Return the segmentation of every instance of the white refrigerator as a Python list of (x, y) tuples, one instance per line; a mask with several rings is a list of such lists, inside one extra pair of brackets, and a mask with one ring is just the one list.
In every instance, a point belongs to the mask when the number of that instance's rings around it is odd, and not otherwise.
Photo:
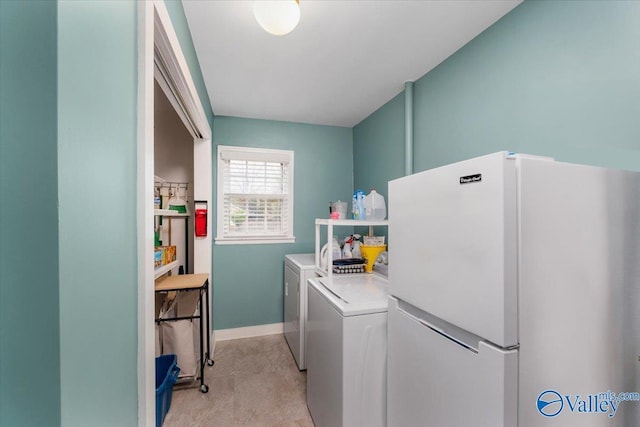
[(582, 427), (589, 426), (640, 426), (640, 235), (640, 173), (564, 163), (545, 158), (500, 152), (393, 180), (389, 184), (389, 269), (387, 425), (392, 426)]

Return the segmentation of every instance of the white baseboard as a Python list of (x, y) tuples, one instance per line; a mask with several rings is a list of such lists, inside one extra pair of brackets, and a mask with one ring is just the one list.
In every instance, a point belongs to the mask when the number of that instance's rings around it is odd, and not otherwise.
[(226, 329), (214, 330), (216, 341), (222, 341), (244, 338), (254, 337), (277, 334), (282, 334), (284, 331), (284, 323), (276, 323), (272, 324)]

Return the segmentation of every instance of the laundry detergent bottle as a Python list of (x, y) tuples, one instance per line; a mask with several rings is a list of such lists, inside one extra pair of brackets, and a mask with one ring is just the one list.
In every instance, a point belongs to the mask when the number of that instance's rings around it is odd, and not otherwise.
[(354, 220), (365, 220), (365, 210), (364, 205), (365, 193), (361, 190), (355, 190), (352, 200), (352, 212)]

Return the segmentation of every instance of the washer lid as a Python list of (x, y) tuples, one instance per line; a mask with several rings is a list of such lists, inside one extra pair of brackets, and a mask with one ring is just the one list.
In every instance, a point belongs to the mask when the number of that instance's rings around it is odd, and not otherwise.
[(311, 279), (308, 282), (317, 290), (344, 316), (350, 316), (383, 312), (387, 312), (388, 297), (388, 282), (383, 278), (374, 274), (358, 274), (356, 275), (334, 276), (330, 279), (326, 277)]
[(291, 265), (296, 267), (301, 270), (307, 270), (315, 268), (315, 253), (302, 253), (300, 254), (289, 254), (285, 255), (285, 262)]

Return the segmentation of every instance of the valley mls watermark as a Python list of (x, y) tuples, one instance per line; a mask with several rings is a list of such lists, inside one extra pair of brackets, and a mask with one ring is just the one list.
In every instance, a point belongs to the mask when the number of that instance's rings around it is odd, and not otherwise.
[(563, 395), (557, 391), (551, 390), (546, 390), (539, 394), (536, 403), (538, 412), (545, 417), (554, 417), (565, 411), (582, 414), (606, 414), (609, 418), (613, 418), (622, 402), (635, 401), (640, 401), (640, 393), (636, 392), (625, 392), (617, 393), (610, 391), (586, 395), (573, 395), (569, 394)]

